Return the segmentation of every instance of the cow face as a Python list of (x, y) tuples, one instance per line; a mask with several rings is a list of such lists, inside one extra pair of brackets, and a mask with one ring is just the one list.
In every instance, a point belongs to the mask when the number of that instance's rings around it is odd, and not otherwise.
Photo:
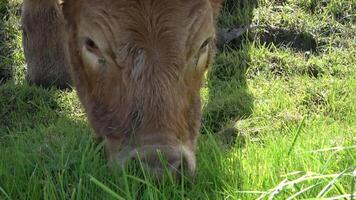
[(214, 52), (214, 40), (215, 34), (214, 19), (220, 3), (216, 0), (79, 0), (68, 0), (64, 5), (64, 15), (67, 20), (69, 33), (69, 52), (71, 60), (73, 79), (77, 88), (80, 99), (88, 115), (89, 120), (98, 137), (107, 140), (106, 149), (110, 162), (122, 165), (128, 161), (139, 158), (148, 168), (158, 175), (163, 174), (159, 154), (168, 162), (168, 169), (174, 174), (178, 173), (183, 163), (193, 173), (196, 167), (195, 151), (200, 124), (201, 108), (199, 92), (202, 84), (204, 73), (211, 63)]

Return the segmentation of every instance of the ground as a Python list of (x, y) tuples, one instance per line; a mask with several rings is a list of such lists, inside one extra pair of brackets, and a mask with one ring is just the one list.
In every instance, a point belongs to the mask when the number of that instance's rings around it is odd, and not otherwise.
[(47, 90), (28, 85), (24, 80), (25, 66), (21, 45), (18, 0), (0, 0), (0, 184), (0, 199), (286, 199), (328, 199), (351, 199), (351, 193), (355, 193), (356, 155), (356, 2), (351, 0), (263, 0), (250, 2), (229, 0), (219, 23), (219, 27), (250, 25), (247, 33), (220, 49), (215, 62), (207, 76), (207, 80), (201, 94), (204, 101), (202, 135), (199, 140), (198, 155), (198, 166), (196, 175), (176, 183), (167, 178), (158, 184), (146, 175), (128, 168), (113, 170), (107, 166), (103, 151), (103, 144), (96, 143), (81, 106), (74, 91)]

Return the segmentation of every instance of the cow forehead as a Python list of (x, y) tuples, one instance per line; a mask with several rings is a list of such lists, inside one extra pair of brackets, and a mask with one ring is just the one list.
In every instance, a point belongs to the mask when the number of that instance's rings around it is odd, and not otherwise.
[[(208, 0), (118, 0), (108, 1), (88, 0), (84, 6), (82, 16), (87, 27), (85, 31), (92, 31), (101, 34), (93, 34), (104, 36), (103, 40), (110, 38), (111, 47), (109, 47), (118, 58), (119, 60), (123, 60), (131, 53), (140, 52), (141, 48), (145, 49), (144, 53), (151, 51), (159, 57), (156, 53), (170, 54), (175, 56), (186, 49), (188, 43), (191, 43), (196, 34), (201, 28), (201, 22), (208, 20), (213, 22), (212, 9)], [(210, 29), (205, 29), (204, 34), (210, 34), (208, 30), (212, 30), (211, 26)], [(138, 54), (138, 59), (142, 54)], [(151, 58), (155, 56), (151, 54)]]
[(173, 7), (180, 8), (178, 7), (185, 9), (189, 7), (193, 9), (199, 9), (199, 6), (202, 6), (210, 4), (210, 0), (83, 0), (83, 3), (88, 5), (92, 7), (105, 7), (108, 9), (112, 9), (132, 7), (144, 7), (149, 6), (154, 7), (160, 5), (163, 7)]
[(212, 13), (212, 9), (208, 0), (89, 0), (84, 2), (83, 8), (84, 17), (94, 20), (94, 21), (99, 19), (106, 20), (107, 24), (113, 26), (122, 26), (121, 28), (128, 26), (142, 26), (146, 25), (147, 29), (151, 28), (154, 29), (159, 28), (159, 26), (167, 27), (168, 26), (178, 26), (182, 29), (196, 21), (200, 18)]

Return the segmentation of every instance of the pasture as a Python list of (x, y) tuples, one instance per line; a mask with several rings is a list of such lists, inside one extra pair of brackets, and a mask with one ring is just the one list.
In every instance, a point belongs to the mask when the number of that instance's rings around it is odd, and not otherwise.
[(139, 166), (113, 170), (106, 164), (103, 145), (96, 143), (75, 91), (67, 90), (45, 89), (28, 85), (25, 80), (25, 63), (21, 45), (20, 18), (20, 0), (0, 0), (0, 199), (185, 199), (356, 199), (356, 2), (351, 0), (260, 0), (258, 6), (247, 0), (228, 0), (219, 21), (219, 27), (250, 25), (249, 31), (219, 50), (214, 63), (206, 77), (206, 82), (201, 92), (203, 100), (203, 120), (197, 154), (197, 169), (195, 177), (182, 177), (181, 181), (175, 182), (168, 175), (159, 183), (151, 179)]

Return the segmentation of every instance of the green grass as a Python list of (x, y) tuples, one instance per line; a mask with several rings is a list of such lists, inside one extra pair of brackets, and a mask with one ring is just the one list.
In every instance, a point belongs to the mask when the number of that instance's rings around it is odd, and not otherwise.
[[(0, 199), (259, 199), (326, 199), (332, 197), (351, 199), (350, 193), (355, 193), (356, 158), (356, 6), (353, 0), (331, 0), (323, 1), (311, 0), (295, 1), (277, 0), (273, 1), (261, 0), (256, 8), (244, 1), (232, 9), (226, 9), (220, 21), (220, 26), (255, 24), (255, 28), (242, 38), (227, 46), (219, 52), (202, 91), (204, 101), (202, 134), (198, 148), (198, 165), (196, 176), (177, 183), (167, 177), (159, 184), (140, 170), (128, 168), (112, 170), (107, 166), (102, 144), (96, 144), (84, 113), (74, 91), (47, 90), (28, 85), (24, 79), (25, 64), (21, 48), (21, 39), (19, 30), (18, 1), (0, 0), (0, 75), (6, 69), (13, 78), (0, 84)], [(293, 42), (294, 35), (302, 39)]]

